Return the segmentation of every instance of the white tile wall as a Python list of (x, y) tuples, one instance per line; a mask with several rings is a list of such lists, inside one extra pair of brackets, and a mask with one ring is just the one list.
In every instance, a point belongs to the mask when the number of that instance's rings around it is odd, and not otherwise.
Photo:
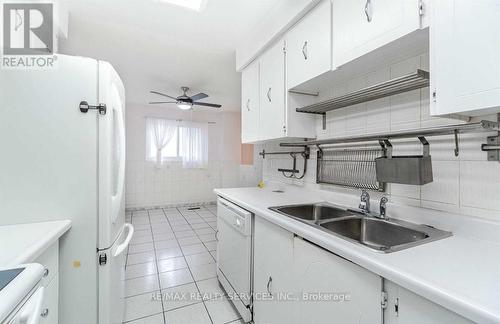
[[(488, 162), (485, 153), (480, 150), (481, 144), (486, 142), (486, 137), (494, 134), (483, 133), (460, 135), (460, 157), (454, 155), (454, 140), (452, 136), (430, 137), (429, 139), (433, 161), (434, 182), (423, 186), (414, 186), (394, 184), (389, 184), (386, 193), (393, 202), (407, 205), (452, 212), (470, 216), (500, 221), (500, 163)], [(321, 120), (318, 116), (317, 127), (318, 138), (335, 137), (429, 127), (450, 124), (457, 124), (465, 122), (457, 119), (430, 117), (429, 108), (429, 89), (425, 88), (359, 105), (345, 108), (327, 113), (327, 130), (321, 128)], [(329, 89), (323, 93), (337, 94), (374, 84), (395, 77), (412, 72), (418, 68), (428, 70), (428, 53), (423, 54), (368, 74), (351, 82), (345, 82), (334, 89)], [(280, 156), (266, 157), (263, 168), (264, 180), (278, 181), (327, 190), (346, 192), (359, 196), (359, 190), (348, 189), (330, 185), (316, 185), (315, 180), (316, 166), (315, 153), (313, 149), (305, 179), (292, 181), (285, 179), (275, 170), (280, 167), (291, 167), (290, 158)], [(403, 154), (421, 154), (421, 144), (416, 140), (393, 141), (394, 155)], [(266, 145), (266, 150), (281, 149), (274, 143)], [(496, 120), (496, 115), (477, 118), (482, 119)]]
[[(174, 108), (161, 110), (157, 107), (131, 106), (127, 110), (127, 155), (126, 178), (126, 208), (160, 206), (174, 206), (189, 203), (205, 203), (215, 201), (214, 188), (228, 187), (253, 186), (257, 184), (262, 173), (262, 164), (261, 159), (255, 159), (256, 163), (252, 166), (240, 166), (240, 113), (228, 113), (182, 112)], [(145, 161), (145, 119), (148, 115), (161, 118), (192, 120), (202, 122), (215, 122), (209, 124), (209, 163), (207, 169), (184, 169), (181, 162), (170, 162), (158, 169), (153, 162)]]

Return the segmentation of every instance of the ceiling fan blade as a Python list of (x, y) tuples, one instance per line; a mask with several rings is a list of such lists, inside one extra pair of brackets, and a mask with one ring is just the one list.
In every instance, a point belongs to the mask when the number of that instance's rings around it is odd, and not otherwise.
[(203, 106), (217, 108), (221, 108), (222, 106), (223, 105), (215, 104), (199, 102), (194, 102), (193, 105)]
[(196, 101), (209, 97), (207, 94), (203, 93), (198, 93), (198, 94), (191, 96), (191, 100), (194, 101)]
[(156, 91), (150, 91), (150, 93), (155, 94), (166, 97), (172, 99), (177, 100), (177, 98), (175, 97), (170, 96)]
[(164, 104), (175, 103), (177, 102), (149, 102), (149, 104)]

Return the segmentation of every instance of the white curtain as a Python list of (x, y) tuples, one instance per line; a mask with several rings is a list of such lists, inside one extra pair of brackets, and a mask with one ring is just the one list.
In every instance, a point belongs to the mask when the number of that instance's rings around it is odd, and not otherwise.
[(182, 123), (179, 127), (179, 154), (182, 158), (184, 168), (205, 168), (208, 164), (208, 123)]
[(164, 119), (152, 118), (147, 118), (146, 123), (147, 131), (149, 132), (148, 137), (156, 150), (156, 166), (159, 167), (163, 164), (162, 156), (162, 151), (169, 142), (174, 138), (177, 128), (177, 124), (169, 120)]

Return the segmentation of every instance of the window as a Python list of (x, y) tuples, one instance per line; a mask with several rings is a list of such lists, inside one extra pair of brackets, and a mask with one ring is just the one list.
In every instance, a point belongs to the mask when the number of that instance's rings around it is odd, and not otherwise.
[(185, 122), (154, 118), (146, 118), (146, 160), (156, 162), (157, 166), (161, 166), (165, 161), (174, 160), (181, 160), (185, 168), (201, 168), (206, 167), (208, 160), (208, 128), (206, 123)]
[[(163, 161), (179, 159), (178, 148), (178, 129), (176, 129), (172, 137), (161, 151), (160, 160)], [(147, 145), (146, 160), (151, 161), (157, 161), (157, 151), (154, 132), (150, 127), (146, 132), (147, 140)]]

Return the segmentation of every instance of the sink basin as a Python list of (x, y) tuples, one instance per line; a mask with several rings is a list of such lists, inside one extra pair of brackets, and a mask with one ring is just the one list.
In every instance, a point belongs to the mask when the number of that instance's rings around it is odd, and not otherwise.
[(284, 215), (302, 222), (326, 232), (354, 243), (363, 245), (376, 251), (388, 253), (397, 251), (445, 238), (451, 236), (451, 232), (443, 231), (427, 225), (420, 225), (400, 220), (392, 219), (381, 219), (369, 214), (364, 214), (357, 211), (326, 203), (317, 203), (315, 204), (306, 204), (270, 207), (270, 209)]
[(404, 245), (406, 245), (424, 240), (430, 237), (427, 233), (406, 227), (390, 222), (368, 217), (351, 217), (340, 220), (319, 224), (321, 227), (347, 238), (374, 249), (384, 251), (392, 249)]
[(344, 217), (353, 215), (353, 212), (336, 206), (324, 203), (318, 203), (314, 204), (291, 205), (287, 206), (271, 207), (270, 209), (277, 212), (287, 216), (299, 219), (305, 221), (309, 222), (318, 223), (324, 220), (327, 220)]

